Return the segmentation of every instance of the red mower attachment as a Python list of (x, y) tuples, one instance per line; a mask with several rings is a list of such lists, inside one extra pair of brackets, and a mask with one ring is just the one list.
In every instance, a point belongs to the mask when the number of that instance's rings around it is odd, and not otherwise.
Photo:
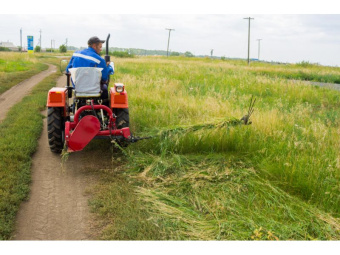
[[(78, 109), (74, 116), (74, 121), (66, 121), (65, 126), (65, 142), (69, 152), (73, 152), (82, 150), (93, 138), (97, 136), (106, 137), (113, 139), (112, 140), (116, 139), (128, 141), (132, 139), (129, 127), (117, 129), (116, 124), (116, 118), (110, 108), (106, 106), (102, 105), (95, 105), (91, 104), (91, 105), (82, 106), (82, 107)], [(106, 129), (101, 129), (101, 124), (99, 120), (96, 116), (92, 115), (87, 115), (83, 117), (79, 120), (79, 117), (84, 113), (88, 112), (92, 112), (95, 114), (97, 110), (102, 110), (106, 112), (106, 116), (109, 116), (108, 124)]]

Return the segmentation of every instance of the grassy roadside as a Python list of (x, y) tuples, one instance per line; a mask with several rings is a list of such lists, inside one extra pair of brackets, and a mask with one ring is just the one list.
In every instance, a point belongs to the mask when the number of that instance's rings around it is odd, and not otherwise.
[(48, 66), (45, 64), (39, 62), (34, 56), (30, 56), (24, 53), (0, 53), (0, 95), (15, 85), (21, 82), (42, 71), (47, 70)]
[[(102, 184), (97, 186), (91, 205), (105, 223), (100, 239), (191, 239), (195, 240), (226, 239), (247, 240), (256, 239), (304, 240), (317, 239), (338, 240), (340, 236), (339, 206), (340, 170), (338, 149), (340, 145), (339, 132), (339, 93), (322, 88), (317, 88), (288, 80), (253, 74), (248, 67), (221, 61), (136, 58), (131, 60), (116, 60), (116, 73), (113, 81), (125, 83), (129, 95), (131, 128), (135, 134), (143, 136), (160, 130), (223, 120), (227, 117), (240, 117), (244, 115), (252, 94), (257, 98), (252, 126), (217, 128), (187, 133), (174, 133), (159, 139), (148, 140), (129, 146), (123, 156), (113, 155), (113, 161), (117, 157), (123, 158), (118, 162), (126, 162), (124, 170), (114, 167), (108, 175), (104, 175)], [(268, 65), (261, 67), (276, 72), (276, 68)], [(109, 177), (113, 174), (119, 181)]]
[(30, 94), (23, 98), (23, 100), (10, 109), (5, 120), (0, 125), (0, 131), (1, 135), (0, 142), (0, 239), (5, 240), (9, 239), (13, 230), (16, 214), (22, 201), (26, 198), (29, 192), (31, 159), (32, 154), (35, 152), (38, 139), (41, 133), (44, 115), (43, 117), (40, 112), (45, 109), (46, 101), (46, 92), (56, 84), (56, 80), (61, 74), (55, 73), (46, 78), (35, 87)]

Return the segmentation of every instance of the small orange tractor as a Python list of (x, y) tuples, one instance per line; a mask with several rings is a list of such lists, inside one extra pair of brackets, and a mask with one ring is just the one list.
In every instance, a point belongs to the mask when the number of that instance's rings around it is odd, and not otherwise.
[[(67, 86), (63, 88), (55, 87), (49, 90), (47, 102), (48, 112), (47, 114), (48, 136), (49, 145), (52, 152), (61, 153), (65, 144), (68, 152), (81, 151), (93, 138), (107, 138), (124, 145), (130, 142), (135, 142), (141, 138), (132, 137), (129, 127), (129, 119), (128, 96), (127, 91), (122, 83), (116, 83), (109, 90), (109, 95), (108, 102), (104, 102), (100, 97), (100, 84), (101, 72), (92, 67), (80, 67), (72, 76), (72, 80), (75, 86), (71, 85), (70, 78), (71, 74), (67, 73)], [(108, 54), (108, 41), (110, 36), (109, 34), (106, 43), (106, 52), (105, 61), (109, 63), (110, 57)]]

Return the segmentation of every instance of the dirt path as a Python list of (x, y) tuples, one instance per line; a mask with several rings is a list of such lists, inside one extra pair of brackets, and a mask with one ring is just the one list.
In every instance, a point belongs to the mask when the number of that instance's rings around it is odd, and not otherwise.
[(312, 85), (323, 87), (330, 89), (336, 90), (340, 91), (340, 84), (330, 83), (314, 82), (310, 81), (309, 83)]
[[(28, 201), (22, 203), (17, 218), (16, 231), (13, 239), (20, 240), (87, 240), (92, 239), (91, 220), (86, 193), (86, 189), (96, 181), (91, 169), (98, 167), (98, 159), (103, 156), (101, 152), (96, 150), (92, 151), (84, 151), (71, 154), (63, 168), (61, 167), (61, 156), (51, 152), (48, 145), (46, 123), (46, 118), (44, 121), (44, 129), (41, 136), (38, 149), (34, 156), (31, 170), (32, 176), (31, 193)], [(57, 86), (64, 87), (66, 83), (66, 77), (61, 77), (58, 81)], [(99, 167), (103, 167), (102, 163)]]
[(304, 83), (308, 85), (312, 85), (316, 86), (323, 87), (334, 90), (336, 90), (340, 91), (340, 84), (332, 83), (316, 82), (312, 81), (296, 80), (293, 79), (292, 81), (296, 83), (300, 82)]
[(1, 121), (5, 118), (8, 111), (12, 106), (21, 101), (23, 97), (27, 95), (34, 86), (52, 73), (56, 71), (56, 67), (53, 65), (48, 64), (49, 68), (46, 70), (16, 85), (2, 94), (0, 96), (0, 121)]

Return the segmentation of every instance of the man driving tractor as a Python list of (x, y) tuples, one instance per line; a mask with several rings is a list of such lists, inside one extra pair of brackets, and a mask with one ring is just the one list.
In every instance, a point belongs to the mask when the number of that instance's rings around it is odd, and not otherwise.
[(68, 73), (70, 68), (87, 67), (94, 67), (103, 68), (101, 72), (102, 73), (101, 82), (101, 99), (103, 99), (105, 105), (108, 98), (108, 87), (107, 82), (108, 84), (109, 74), (114, 74), (113, 68), (99, 55), (102, 50), (102, 45), (106, 40), (101, 40), (96, 36), (92, 36), (88, 41), (88, 48), (74, 53), (66, 69)]
[[(133, 137), (129, 128), (129, 119), (128, 96), (123, 83), (114, 83), (108, 92), (108, 87), (110, 80), (109, 75), (114, 73), (114, 67), (109, 55), (109, 43), (110, 33), (105, 41), (95, 36), (88, 40), (88, 48), (74, 53), (67, 67), (67, 84), (64, 88), (60, 87), (54, 87), (49, 90), (47, 98), (47, 105), (48, 109), (47, 113), (48, 139), (51, 151), (57, 153), (61, 153), (64, 148), (69, 152), (81, 151), (92, 139), (99, 138), (106, 138), (116, 142), (122, 146), (135, 142), (142, 139)], [(106, 41), (106, 54), (104, 59), (99, 55), (102, 49), (102, 44)], [(73, 86), (70, 83), (71, 78)]]

